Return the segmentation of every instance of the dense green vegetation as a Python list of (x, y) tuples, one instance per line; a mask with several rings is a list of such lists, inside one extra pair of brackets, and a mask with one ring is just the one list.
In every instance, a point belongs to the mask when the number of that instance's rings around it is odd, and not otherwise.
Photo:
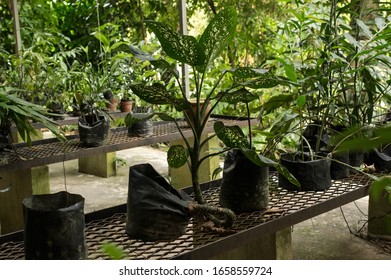
[[(357, 126), (369, 125), (380, 119), (380, 115), (387, 112), (389, 97), (390, 37), (390, 1), (351, 0), (347, 1), (312, 1), (221, 0), (209, 1), (187, 0), (187, 9), (189, 32), (197, 35), (203, 27), (223, 6), (234, 6), (238, 12), (238, 35), (212, 69), (211, 80), (205, 80), (206, 85), (212, 85), (223, 69), (248, 66), (266, 69), (296, 85), (289, 87), (282, 85), (268, 89), (254, 90), (259, 99), (251, 103), (251, 113), (261, 118), (263, 125), (273, 131), (283, 131), (281, 124), (299, 125), (298, 118), (304, 118), (309, 122), (331, 121), (334, 125)], [(149, 53), (159, 56), (162, 50), (152, 32), (145, 27), (144, 20), (156, 20), (170, 25), (175, 30), (179, 30), (178, 1), (134, 0), (18, 0), (22, 43), (22, 50), (16, 54), (12, 15), (6, 0), (0, 3), (0, 82), (2, 86), (17, 88), (20, 95), (27, 100), (49, 106), (52, 100), (60, 100), (69, 112), (89, 98), (103, 106), (103, 93), (109, 89), (120, 98), (128, 96), (139, 102), (129, 89), (130, 84), (139, 81), (159, 81), (174, 84), (172, 77), (160, 73), (147, 62), (141, 62), (132, 56), (127, 45), (134, 45)], [(224, 114), (245, 114), (245, 106), (222, 103), (215, 109)]]

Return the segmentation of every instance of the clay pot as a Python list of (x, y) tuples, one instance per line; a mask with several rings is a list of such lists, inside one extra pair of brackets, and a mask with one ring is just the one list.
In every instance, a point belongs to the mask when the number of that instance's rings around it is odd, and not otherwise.
[(132, 110), (132, 101), (130, 100), (121, 100), (120, 105), (119, 103), (120, 109), (120, 111), (123, 112), (131, 112)]

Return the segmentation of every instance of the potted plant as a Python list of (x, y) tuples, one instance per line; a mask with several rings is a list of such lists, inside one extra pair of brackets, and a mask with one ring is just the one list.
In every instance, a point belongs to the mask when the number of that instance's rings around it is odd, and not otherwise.
[[(364, 174), (370, 177), (373, 181), (369, 189), (368, 214), (368, 235), (370, 238), (391, 240), (391, 179), (387, 173), (377, 174), (373, 174), (366, 172)], [(336, 139), (331, 140), (341, 142), (339, 149), (341, 151), (353, 151), (368, 152), (383, 146), (389, 145), (391, 141), (391, 127), (387, 124), (371, 128), (369, 133), (367, 128), (364, 133), (360, 133), (357, 137), (350, 137), (358, 128), (353, 129), (346, 131)], [(376, 171), (380, 172), (389, 166), (389, 157), (378, 156), (379, 157), (374, 164), (375, 164)], [(382, 161), (386, 160), (386, 167), (382, 167)]]
[(13, 141), (11, 134), (11, 125), (14, 124), (21, 138), (29, 145), (32, 143), (32, 135), (37, 135), (36, 129), (33, 126), (32, 122), (37, 122), (41, 123), (57, 136), (60, 140), (65, 140), (65, 138), (54, 121), (49, 118), (50, 114), (44, 107), (24, 100), (16, 96), (17, 89), (15, 89), (4, 87), (0, 87), (0, 152), (2, 153), (11, 148), (11, 144)]
[(128, 127), (128, 134), (129, 136), (133, 136), (146, 137), (152, 135), (153, 131), (153, 127), (152, 118), (154, 114), (153, 113), (153, 108), (151, 107), (137, 107), (135, 108), (134, 108), (133, 112), (127, 114), (125, 118), (125, 126)]
[[(216, 134), (208, 137), (204, 141), (202, 139), (208, 120), (214, 109), (224, 96), (245, 85), (257, 88), (270, 84), (278, 84), (279, 79), (267, 71), (263, 71), (246, 67), (224, 71), (220, 75), (213, 86), (208, 89), (204, 82), (210, 74), (210, 68), (213, 62), (231, 41), (236, 32), (236, 12), (232, 7), (228, 7), (214, 17), (198, 40), (191, 36), (185, 36), (177, 33), (165, 24), (153, 21), (146, 21), (147, 26), (156, 34), (165, 53), (177, 62), (171, 64), (163, 59), (158, 59), (132, 46), (131, 51), (137, 59), (149, 61), (152, 66), (170, 72), (178, 84), (178, 93), (163, 82), (157, 82), (150, 84), (137, 83), (130, 86), (134, 94), (143, 100), (154, 105), (170, 105), (178, 111), (182, 112), (194, 136), (191, 141), (186, 138), (176, 118), (166, 113), (158, 112), (153, 113), (163, 119), (175, 122), (179, 132), (183, 137), (184, 145), (174, 145), (169, 148), (167, 158), (169, 166), (176, 168), (188, 164), (190, 171), (196, 204), (206, 204), (201, 192), (198, 172), (201, 163), (210, 157), (221, 154), (234, 147), (243, 147), (239, 144), (201, 157), (201, 150), (212, 137), (224, 135), (227, 143), (238, 134), (238, 127), (227, 127), (219, 123), (215, 125)], [(178, 63), (185, 63), (192, 67), (192, 72), (194, 79), (193, 91), (190, 97), (186, 95), (185, 88), (175, 68)], [(218, 91), (221, 82), (230, 73), (242, 78), (240, 82), (231, 85), (229, 90)], [(245, 154), (250, 155), (255, 162), (265, 165), (271, 162), (258, 155), (255, 151), (248, 149)], [(223, 211), (230, 216), (229, 220), (234, 221), (234, 214), (229, 211)], [(218, 224), (211, 214), (206, 216)], [(190, 101), (195, 101), (194, 107)], [(241, 140), (241, 145), (246, 140)], [(241, 138), (245, 138), (242, 132)]]
[(121, 112), (132, 112), (133, 102), (129, 94), (128, 93), (124, 93), (120, 100), (119, 107)]
[[(299, 118), (298, 123), (298, 128), (295, 133), (300, 134), (299, 151), (306, 149), (308, 154), (299, 156), (302, 160), (312, 156), (325, 157), (328, 152), (331, 156), (331, 166), (335, 164), (344, 168), (345, 172), (341, 175), (332, 176), (337, 179), (349, 175), (348, 165), (360, 166), (360, 163), (354, 163), (350, 160), (345, 162), (338, 156), (347, 156), (348, 152), (340, 153), (339, 142), (331, 142), (327, 139), (328, 133), (337, 134), (342, 133), (336, 128), (343, 126), (347, 129), (354, 127), (355, 132), (350, 134), (349, 137), (357, 137), (365, 131), (364, 127), (370, 125), (374, 117), (375, 111), (375, 104), (379, 102), (388, 86), (382, 81), (381, 74), (383, 66), (389, 64), (388, 60), (383, 60), (382, 55), (386, 49), (381, 39), (387, 26), (379, 23), (377, 32), (372, 32), (370, 27), (357, 17), (357, 13), (344, 6), (338, 7), (337, 2), (332, 0), (329, 12), (318, 27), (311, 25), (315, 22), (312, 15), (307, 16), (305, 12), (294, 14), (294, 19), (286, 21), (290, 32), (297, 31), (300, 36), (298, 44), (287, 53), (297, 53), (301, 55), (277, 58), (292, 81), (299, 80), (302, 86), (298, 96), (295, 108)], [(339, 17), (345, 16), (347, 12), (352, 19), (351, 29), (345, 29), (347, 25), (340, 25)], [(304, 48), (301, 43), (308, 41), (315, 42)], [(318, 37), (322, 40), (315, 41)], [(321, 155), (321, 151), (327, 153)], [(364, 39), (367, 35), (369, 40)], [(345, 138), (348, 134), (343, 134)]]
[[(231, 126), (226, 126), (220, 121), (215, 123), (215, 130), (219, 139), (230, 149), (227, 154), (224, 162), (223, 175), (219, 200), (220, 204), (231, 209), (236, 213), (256, 211), (263, 210), (267, 208), (269, 201), (269, 167), (273, 167), (290, 182), (294, 185), (299, 186), (299, 182), (292, 176), (286, 168), (270, 158), (271, 145), (262, 149), (257, 149), (253, 143), (253, 136), (249, 103), (260, 98), (256, 92), (252, 92), (244, 86), (236, 89), (221, 93), (225, 96), (220, 100), (232, 104), (237, 104), (244, 103), (247, 112), (246, 117), (248, 124), (248, 133), (246, 136), (239, 127)], [(285, 80), (272, 79), (263, 81), (265, 83), (257, 83), (257, 88), (270, 88), (280, 84), (286, 84)], [(242, 78), (248, 76), (234, 72), (234, 78)], [(248, 69), (248, 74), (253, 71)], [(262, 106), (268, 106), (267, 102)]]
[(100, 76), (99, 73), (94, 70), (91, 65), (86, 65), (85, 70), (83, 73), (83, 79), (80, 83), (80, 94), (77, 95), (79, 101), (81, 111), (78, 120), (79, 137), (82, 144), (88, 147), (99, 146), (103, 145), (107, 143), (110, 131), (110, 116), (100, 107), (103, 97), (103, 93), (107, 87), (105, 83), (109, 77), (106, 75)]
[(111, 90), (105, 90), (103, 94), (104, 100), (105, 98), (106, 108), (110, 111), (117, 111), (118, 101), (115, 96), (112, 92)]

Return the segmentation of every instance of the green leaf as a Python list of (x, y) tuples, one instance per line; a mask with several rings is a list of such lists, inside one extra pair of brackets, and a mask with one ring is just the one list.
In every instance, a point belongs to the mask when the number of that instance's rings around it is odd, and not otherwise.
[(170, 147), (167, 153), (167, 161), (170, 167), (174, 168), (178, 168), (182, 166), (187, 163), (188, 153), (187, 154), (187, 149), (181, 145), (174, 145)]
[[(176, 72), (176, 67), (175, 63), (171, 64), (165, 60), (163, 59), (157, 59), (148, 53), (144, 52), (138, 48), (133, 46), (129, 45), (130, 52), (132, 53), (134, 57), (140, 60), (147, 61), (149, 61), (154, 67), (165, 70), (169, 70), (176, 78), (179, 78), (179, 75), (177, 71)], [(153, 75), (155, 74), (154, 72)]]
[(139, 97), (143, 100), (149, 103), (154, 104), (171, 104), (171, 100), (172, 98), (168, 91), (166, 89), (164, 85), (157, 83), (155, 83), (151, 86), (149, 86), (141, 84), (135, 84), (130, 86), (131, 90)]
[(139, 123), (139, 122), (147, 120), (153, 117), (154, 115), (154, 113), (136, 114), (128, 113), (125, 118), (125, 125), (126, 127), (130, 127), (134, 124)]
[(371, 38), (373, 35), (371, 31), (370, 30), (369, 26), (365, 24), (362, 20), (356, 19), (356, 21), (359, 26), (365, 35), (369, 38)]
[(201, 37), (199, 43), (200, 47), (205, 55), (205, 56), (201, 62), (198, 70), (201, 72), (205, 72), (207, 67), (213, 62), (228, 45), (232, 40), (236, 33), (237, 17), (236, 9), (232, 7), (228, 7), (223, 10), (216, 15), (208, 25)]
[(281, 118), (277, 119), (276, 120), (272, 125), (270, 131), (274, 134), (283, 134), (291, 131), (291, 127), (292, 123), (296, 120), (299, 115), (294, 113), (295, 114), (292, 114), (284, 113)]
[(244, 103), (250, 103), (250, 102), (258, 99), (258, 95), (251, 92), (244, 88), (241, 88), (237, 90), (232, 92), (222, 92), (217, 95), (217, 97), (223, 95), (222, 99), (221, 100), (222, 102), (226, 102), (231, 104)]
[[(357, 127), (353, 127), (333, 136), (331, 139), (331, 145), (336, 146), (339, 152), (350, 151), (368, 151), (374, 148), (378, 148), (391, 142), (391, 126), (386, 126), (384, 127), (379, 127), (375, 129), (369, 128)], [(372, 134), (369, 137), (368, 134)]]
[(106, 47), (104, 48), (108, 48), (110, 45), (110, 43), (106, 36), (100, 32), (96, 32), (92, 35), (96, 38)]
[(293, 65), (287, 61), (280, 57), (275, 58), (281, 63), (284, 65), (284, 68), (287, 78), (294, 82), (297, 82), (297, 77), (295, 69)]
[(212, 174), (212, 180), (218, 179), (217, 178), (217, 177), (222, 171), (223, 173), (223, 168), (219, 167), (215, 169)]
[(384, 192), (385, 190), (388, 194), (388, 198), (391, 204), (391, 200), (390, 190), (391, 186), (391, 177), (387, 176), (383, 176), (376, 180), (371, 184), (370, 191), (370, 197), (375, 201), (378, 203), (382, 200), (383, 200)]
[(244, 148), (242, 149), (241, 149), (244, 155), (255, 164), (259, 166), (275, 166), (277, 163), (274, 161), (260, 154), (254, 150), (252, 149)]
[(306, 102), (306, 95), (300, 95), (297, 99), (296, 104), (298, 107), (303, 108), (305, 106)]
[(166, 54), (172, 58), (184, 63), (194, 66), (198, 65), (203, 62), (205, 58), (203, 53), (200, 49), (197, 41), (195, 37), (187, 35), (180, 34), (167, 25), (159, 22), (153, 21), (146, 21), (146, 25), (154, 32), (158, 39), (162, 47)]
[(214, 125), (214, 129), (217, 136), (224, 144), (225, 145), (230, 148), (247, 148), (249, 144), (247, 138), (239, 126), (225, 126), (225, 124), (224, 123), (220, 121), (216, 121)]
[(228, 70), (228, 72), (232, 73), (232, 75), (238, 78), (246, 79), (251, 78), (255, 78), (267, 73), (269, 71), (266, 69), (255, 68), (247, 67), (240, 67), (240, 68)]
[(271, 88), (281, 84), (282, 81), (277, 77), (273, 74), (269, 72), (265, 73), (257, 76), (258, 77), (250, 81), (248, 81), (242, 84), (243, 85), (254, 89), (267, 88)]
[(107, 242), (102, 245), (102, 251), (115, 260), (120, 260), (124, 258), (125, 257), (125, 253), (124, 252), (121, 248), (116, 245), (112, 243)]
[(153, 114), (157, 115), (161, 120), (166, 121), (176, 121), (174, 120), (176, 119), (171, 116), (165, 113), (158, 112)]
[(300, 188), (300, 184), (296, 178), (289, 172), (287, 168), (278, 163), (273, 160), (266, 157), (258, 153), (254, 150), (250, 149), (242, 149), (242, 151), (246, 157), (250, 160), (255, 164), (262, 167), (263, 166), (273, 166), (277, 171), (291, 182), (291, 183)]
[(134, 57), (140, 60), (150, 61), (154, 61), (157, 59), (148, 53), (144, 52), (138, 48), (131, 45), (129, 45), (130, 52), (132, 53)]
[(167, 90), (165, 86), (159, 83), (155, 83), (151, 86), (140, 84), (135, 84), (130, 86), (130, 87), (134, 94), (141, 98), (143, 100), (149, 103), (153, 104), (162, 105), (166, 105), (170, 104), (175, 106), (177, 110), (182, 110), (188, 106), (186, 100), (182, 98), (177, 98), (172, 96)]
[(274, 110), (286, 105), (291, 104), (289, 103), (293, 101), (293, 95), (291, 94), (280, 94), (272, 96), (268, 101), (267, 101), (262, 105), (263, 109), (266, 114), (271, 112)]
[(274, 165), (274, 166), (278, 172), (286, 178), (290, 182), (296, 186), (300, 189), (301, 185), (299, 181), (292, 175), (286, 167), (280, 164), (279, 164)]

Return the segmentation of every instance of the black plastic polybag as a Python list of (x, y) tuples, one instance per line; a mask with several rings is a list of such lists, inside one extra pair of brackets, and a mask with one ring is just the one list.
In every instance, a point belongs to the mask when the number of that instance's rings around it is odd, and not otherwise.
[(323, 157), (317, 158), (315, 155), (313, 160), (311, 160), (310, 155), (306, 153), (301, 153), (291, 154), (287, 153), (280, 156), (280, 161), (281, 165), (285, 166), (292, 175), (300, 182), (301, 186), (300, 188), (294, 185), (288, 180), (283, 176), (279, 173), (278, 185), (283, 188), (288, 190), (295, 191), (319, 191), (327, 189), (331, 187), (332, 183), (331, 179), (330, 168), (331, 161), (328, 157), (324, 158)]
[(129, 172), (129, 180), (128, 191), (127, 208), (126, 231), (129, 237), (146, 241), (169, 240), (175, 239), (185, 233), (188, 224), (190, 220), (189, 202), (174, 188), (149, 164), (138, 164), (140, 165), (131, 166)]
[(223, 178), (220, 191), (219, 201), (222, 206), (230, 209), (237, 213), (250, 212), (265, 209), (267, 208), (269, 201), (269, 169), (267, 166), (261, 167), (250, 161), (239, 149), (233, 149), (228, 152), (224, 164)]
[(87, 251), (85, 235), (84, 198), (77, 194), (73, 194), (64, 191), (53, 194), (34, 195), (23, 200), (24, 226), (24, 236), (25, 258), (29, 260), (71, 260), (86, 259), (87, 255)]

